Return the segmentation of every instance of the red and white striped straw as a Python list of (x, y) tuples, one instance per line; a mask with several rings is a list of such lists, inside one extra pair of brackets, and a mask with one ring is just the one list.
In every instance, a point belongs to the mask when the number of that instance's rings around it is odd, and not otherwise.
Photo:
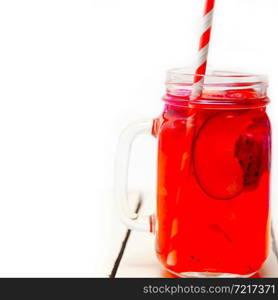
[(191, 100), (195, 99), (201, 96), (202, 92), (203, 84), (204, 80), (204, 76), (206, 72), (208, 54), (209, 46), (211, 31), (213, 16), (215, 0), (206, 0), (204, 13), (201, 26), (202, 32), (200, 39), (199, 49), (198, 52), (197, 67), (195, 71), (194, 82), (193, 81), (192, 91), (190, 99)]

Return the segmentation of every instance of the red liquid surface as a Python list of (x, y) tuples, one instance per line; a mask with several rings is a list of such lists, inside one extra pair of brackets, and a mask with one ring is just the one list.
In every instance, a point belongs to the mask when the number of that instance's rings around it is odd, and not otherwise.
[(159, 139), (158, 158), (157, 222), (156, 243), (156, 248), (159, 259), (167, 269), (177, 273), (198, 272), (225, 273), (244, 275), (252, 274), (260, 269), (268, 254), (269, 230), (269, 185), (270, 163), (270, 125), (264, 107), (237, 109), (230, 106), (219, 108), (207, 107), (203, 105), (192, 109), (166, 104), (162, 116), (157, 120), (155, 132)]

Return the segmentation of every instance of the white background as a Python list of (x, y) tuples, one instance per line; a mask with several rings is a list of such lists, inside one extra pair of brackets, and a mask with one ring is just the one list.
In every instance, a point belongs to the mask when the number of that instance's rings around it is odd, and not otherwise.
[[(108, 250), (109, 215), (106, 210), (111, 208), (113, 181), (113, 165), (117, 140), (120, 132), (129, 121), (147, 117), (156, 117), (162, 110), (161, 96), (164, 92), (164, 81), (166, 68), (194, 65), (199, 30), (198, 23), (202, 8), (203, 0), (26, 0), (1, 0), (0, 5), (0, 276), (101, 276)], [(227, 69), (268, 74), (270, 81), (269, 93), (273, 101), (269, 109), (273, 124), (273, 202), (278, 201), (277, 181), (278, 169), (277, 147), (278, 135), (278, 47), (276, 29), (278, 25), (278, 0), (216, 0), (216, 10), (209, 59), (209, 64), (216, 69)], [(131, 186), (150, 188), (155, 185), (155, 142), (150, 139), (138, 140), (132, 167)]]

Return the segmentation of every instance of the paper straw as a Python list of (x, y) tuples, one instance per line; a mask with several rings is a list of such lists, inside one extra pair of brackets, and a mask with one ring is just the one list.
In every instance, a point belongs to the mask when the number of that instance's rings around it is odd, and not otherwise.
[(202, 22), (201, 26), (202, 32), (200, 39), (199, 49), (198, 52), (197, 67), (195, 71), (194, 82), (193, 81), (192, 92), (190, 98), (191, 101), (201, 96), (204, 80), (204, 76), (206, 72), (208, 54), (209, 46), (211, 31), (213, 16), (215, 0), (206, 0), (204, 13), (202, 18)]

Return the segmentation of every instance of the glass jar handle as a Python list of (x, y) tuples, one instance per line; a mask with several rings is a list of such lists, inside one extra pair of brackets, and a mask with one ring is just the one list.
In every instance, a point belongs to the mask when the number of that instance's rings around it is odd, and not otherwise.
[(129, 162), (132, 144), (136, 137), (143, 134), (152, 134), (153, 124), (153, 120), (142, 120), (131, 123), (128, 127), (125, 128), (120, 137), (117, 149), (116, 159), (115, 174), (115, 194), (122, 222), (130, 229), (139, 231), (143, 231), (152, 232), (152, 216), (140, 216), (136, 213), (131, 210), (128, 201), (128, 176)]

